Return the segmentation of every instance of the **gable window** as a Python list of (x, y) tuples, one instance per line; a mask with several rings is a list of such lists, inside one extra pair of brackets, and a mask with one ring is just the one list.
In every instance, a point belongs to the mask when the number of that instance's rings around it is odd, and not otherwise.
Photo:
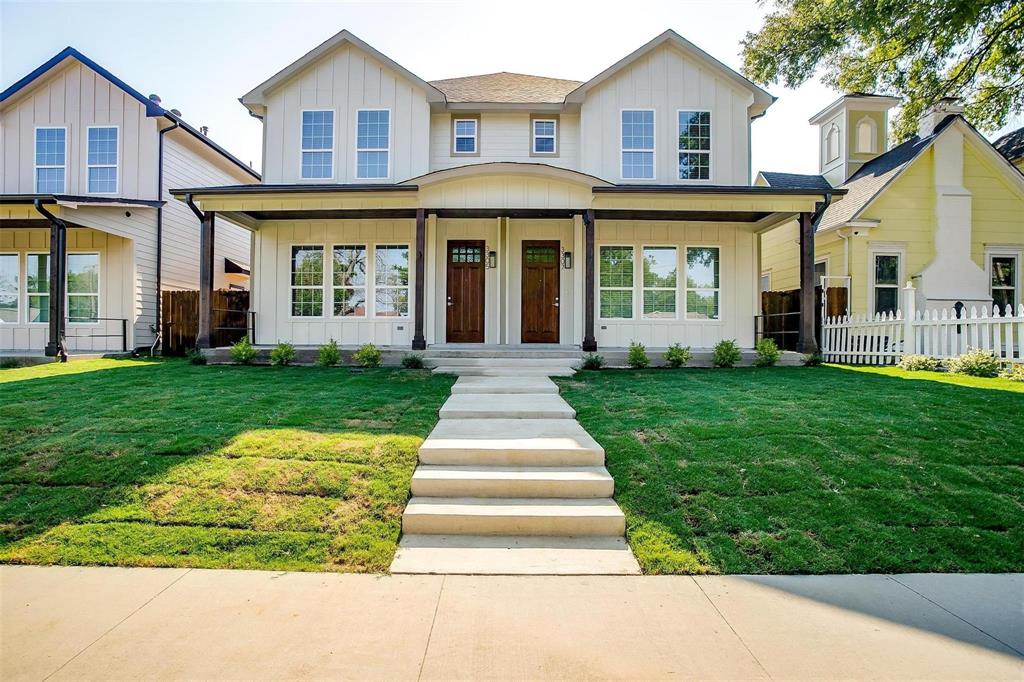
[(553, 119), (531, 119), (532, 134), (531, 151), (533, 155), (555, 155), (557, 152), (557, 120)]
[(67, 255), (67, 309), (68, 323), (93, 323), (97, 321), (99, 313), (100, 270), (98, 253), (72, 253)]
[(0, 324), (16, 324), (19, 320), (19, 256), (15, 253), (9, 254), (0, 254)]
[(27, 323), (47, 323), (49, 319), (49, 286), (50, 282), (49, 261), (49, 255), (42, 253), (29, 253), (26, 257)]
[(642, 317), (649, 319), (676, 319), (677, 285), (677, 249), (673, 246), (650, 247), (644, 246), (642, 259), (643, 271), (643, 306)]
[(707, 111), (679, 111), (678, 116), (678, 147), (679, 151), (678, 164), (679, 179), (686, 180), (710, 180), (711, 114)]
[(858, 122), (856, 130), (856, 148), (858, 153), (874, 153), (876, 146), (876, 123), (870, 118), (866, 116)]
[(599, 310), (601, 319), (633, 319), (633, 296), (634, 278), (633, 257), (634, 251), (632, 246), (600, 246), (599, 299)]
[(59, 194), (65, 192), (66, 160), (66, 150), (67, 132), (65, 128), (37, 128), (35, 132), (35, 181), (37, 193), (50, 193)]
[(375, 294), (374, 315), (380, 317), (407, 317), (409, 312), (409, 245), (388, 245), (375, 247), (375, 270), (374, 274)]
[(718, 247), (686, 247), (686, 319), (711, 320), (719, 320), (720, 276), (720, 255)]
[(1000, 314), (1005, 314), (1008, 306), (1012, 312), (1016, 312), (1020, 299), (1018, 295), (1018, 284), (1020, 276), (1019, 268), (1020, 256), (1009, 254), (990, 255), (989, 265), (990, 277), (990, 291), (994, 306), (998, 307)]
[(876, 253), (874, 257), (873, 280), (873, 314), (895, 313), (899, 308), (900, 257), (899, 253)]
[(389, 177), (390, 112), (386, 110), (359, 110), (357, 114), (356, 149), (356, 177), (362, 179), (377, 179)]
[(333, 250), (333, 314), (337, 317), (366, 317), (367, 258), (367, 247), (363, 245), (334, 245)]
[(654, 165), (655, 134), (654, 129), (654, 110), (623, 110), (621, 114), (621, 173), (623, 179), (651, 179), (655, 178)]
[(825, 138), (825, 162), (829, 163), (838, 159), (840, 154), (839, 149), (839, 128), (833, 123), (827, 131)]
[(478, 133), (479, 123), (477, 119), (473, 118), (453, 119), (453, 153), (457, 154), (474, 155), (478, 154)]
[(329, 179), (333, 177), (333, 134), (334, 112), (330, 110), (302, 111), (301, 170), (301, 178), (306, 179)]
[(292, 317), (320, 317), (323, 313), (324, 275), (323, 246), (302, 246), (292, 246), (291, 250), (290, 299)]
[(87, 177), (89, 193), (105, 193), (112, 194), (118, 192), (118, 127), (89, 127), (87, 134)]

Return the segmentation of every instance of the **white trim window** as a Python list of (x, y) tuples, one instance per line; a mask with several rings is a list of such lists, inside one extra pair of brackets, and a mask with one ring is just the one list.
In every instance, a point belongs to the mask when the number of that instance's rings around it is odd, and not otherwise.
[(67, 260), (66, 288), (67, 292), (67, 312), (68, 322), (72, 324), (88, 324), (97, 322), (100, 314), (100, 253), (68, 253)]
[(1018, 306), (1021, 302), (1019, 293), (1021, 277), (1020, 272), (1020, 254), (1004, 253), (989, 253), (990, 293), (993, 299), (993, 305), (998, 307), (1000, 314), (1005, 314), (1007, 306), (1015, 313)]
[(691, 246), (686, 248), (686, 320), (720, 320), (720, 248), (711, 246)]
[(374, 278), (374, 317), (407, 317), (409, 313), (409, 245), (377, 245), (375, 249)]
[(49, 294), (50, 278), (49, 253), (27, 253), (26, 258), (26, 275), (27, 323), (49, 323)]
[(682, 180), (711, 180), (711, 111), (678, 111), (678, 178)]
[(621, 115), (621, 175), (623, 179), (655, 179), (655, 114), (653, 110), (622, 110)]
[(333, 154), (334, 140), (333, 130), (334, 124), (334, 110), (307, 110), (301, 112), (301, 179), (332, 179), (334, 174), (333, 170), (334, 166)]
[(532, 152), (535, 154), (557, 154), (557, 146), (556, 142), (558, 121), (554, 119), (534, 119), (531, 121), (532, 131)]
[(857, 153), (874, 153), (876, 149), (877, 125), (873, 119), (868, 116), (864, 116), (858, 121), (856, 129), (856, 147)]
[(633, 297), (634, 291), (634, 247), (630, 245), (602, 245), (599, 249), (599, 318), (604, 319), (632, 319), (634, 315)]
[(389, 177), (390, 126), (390, 111), (386, 109), (378, 110), (357, 110), (356, 146), (356, 177), (360, 179), (384, 179)]
[(293, 245), (291, 249), (290, 270), (290, 317), (323, 317), (324, 284), (324, 247), (320, 245)]
[(20, 319), (19, 301), (20, 297), (19, 280), (20, 270), (19, 253), (0, 253), (0, 324), (17, 324)]
[(67, 129), (62, 127), (40, 127), (35, 129), (35, 189), (36, 193), (60, 194), (65, 192), (66, 180), (67, 138)]
[(333, 250), (332, 268), (333, 304), (333, 316), (338, 317), (365, 317), (367, 305), (367, 258), (368, 250), (366, 245), (334, 245)]
[(642, 302), (642, 317), (646, 319), (677, 319), (677, 275), (678, 269), (677, 246), (642, 246), (643, 283)]
[(822, 278), (828, 278), (828, 258), (823, 258), (825, 259), (816, 260), (813, 269), (813, 283), (815, 287), (822, 286)]
[(107, 194), (116, 194), (118, 190), (118, 160), (119, 132), (117, 126), (95, 126), (87, 128), (87, 179), (88, 193)]
[(454, 143), (453, 150), (454, 154), (476, 154), (478, 151), (478, 120), (470, 118), (456, 118), (453, 123), (454, 129)]
[(897, 252), (873, 252), (872, 257), (872, 315), (890, 313), (896, 313), (900, 307), (900, 299), (899, 301), (902, 262), (901, 254)]

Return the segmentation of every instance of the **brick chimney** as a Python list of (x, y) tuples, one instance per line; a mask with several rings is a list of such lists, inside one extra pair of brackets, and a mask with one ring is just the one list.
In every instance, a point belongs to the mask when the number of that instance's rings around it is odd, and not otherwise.
[(922, 139), (931, 135), (935, 128), (943, 120), (948, 116), (960, 114), (964, 113), (964, 107), (958, 104), (959, 100), (953, 97), (943, 97), (924, 111), (919, 118), (919, 125), (918, 134)]

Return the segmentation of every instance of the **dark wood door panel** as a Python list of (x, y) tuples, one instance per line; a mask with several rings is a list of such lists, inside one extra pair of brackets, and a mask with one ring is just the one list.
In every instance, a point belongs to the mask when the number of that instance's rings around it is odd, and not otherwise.
[(484, 342), (485, 265), (484, 242), (479, 240), (448, 241), (447, 252), (446, 320), (446, 342), (480, 343)]
[(526, 343), (559, 343), (560, 303), (560, 245), (558, 241), (543, 241), (529, 240), (522, 243), (522, 277), (521, 342)]

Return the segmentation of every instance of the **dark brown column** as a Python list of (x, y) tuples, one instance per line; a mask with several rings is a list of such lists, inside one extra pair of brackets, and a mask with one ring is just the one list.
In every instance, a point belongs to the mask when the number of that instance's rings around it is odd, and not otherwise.
[(412, 344), (412, 350), (424, 350), (426, 346), (424, 331), (425, 305), (425, 269), (426, 217), (425, 210), (421, 208), (416, 211), (416, 231), (415, 290), (414, 333)]
[(66, 317), (66, 251), (67, 231), (66, 224), (62, 221), (50, 218), (49, 277), (49, 336), (44, 355), (51, 357), (58, 357), (63, 362), (67, 357), (65, 333)]
[(594, 314), (595, 306), (595, 225), (594, 213), (592, 209), (588, 209), (583, 216), (585, 235), (585, 276), (584, 299), (584, 329), (582, 349), (588, 352), (597, 351)]
[(811, 213), (800, 213), (799, 223), (800, 231), (800, 299), (801, 303), (800, 330), (798, 349), (803, 353), (810, 354), (818, 351), (818, 346), (815, 334), (815, 317), (818, 313), (815, 303), (814, 260), (815, 247), (814, 242), (814, 227)]
[(215, 214), (212, 210), (204, 213), (200, 228), (199, 263), (200, 267), (199, 278), (199, 306), (197, 344), (197, 348), (209, 348), (211, 343), (212, 309), (212, 295), (214, 279), (214, 246)]

